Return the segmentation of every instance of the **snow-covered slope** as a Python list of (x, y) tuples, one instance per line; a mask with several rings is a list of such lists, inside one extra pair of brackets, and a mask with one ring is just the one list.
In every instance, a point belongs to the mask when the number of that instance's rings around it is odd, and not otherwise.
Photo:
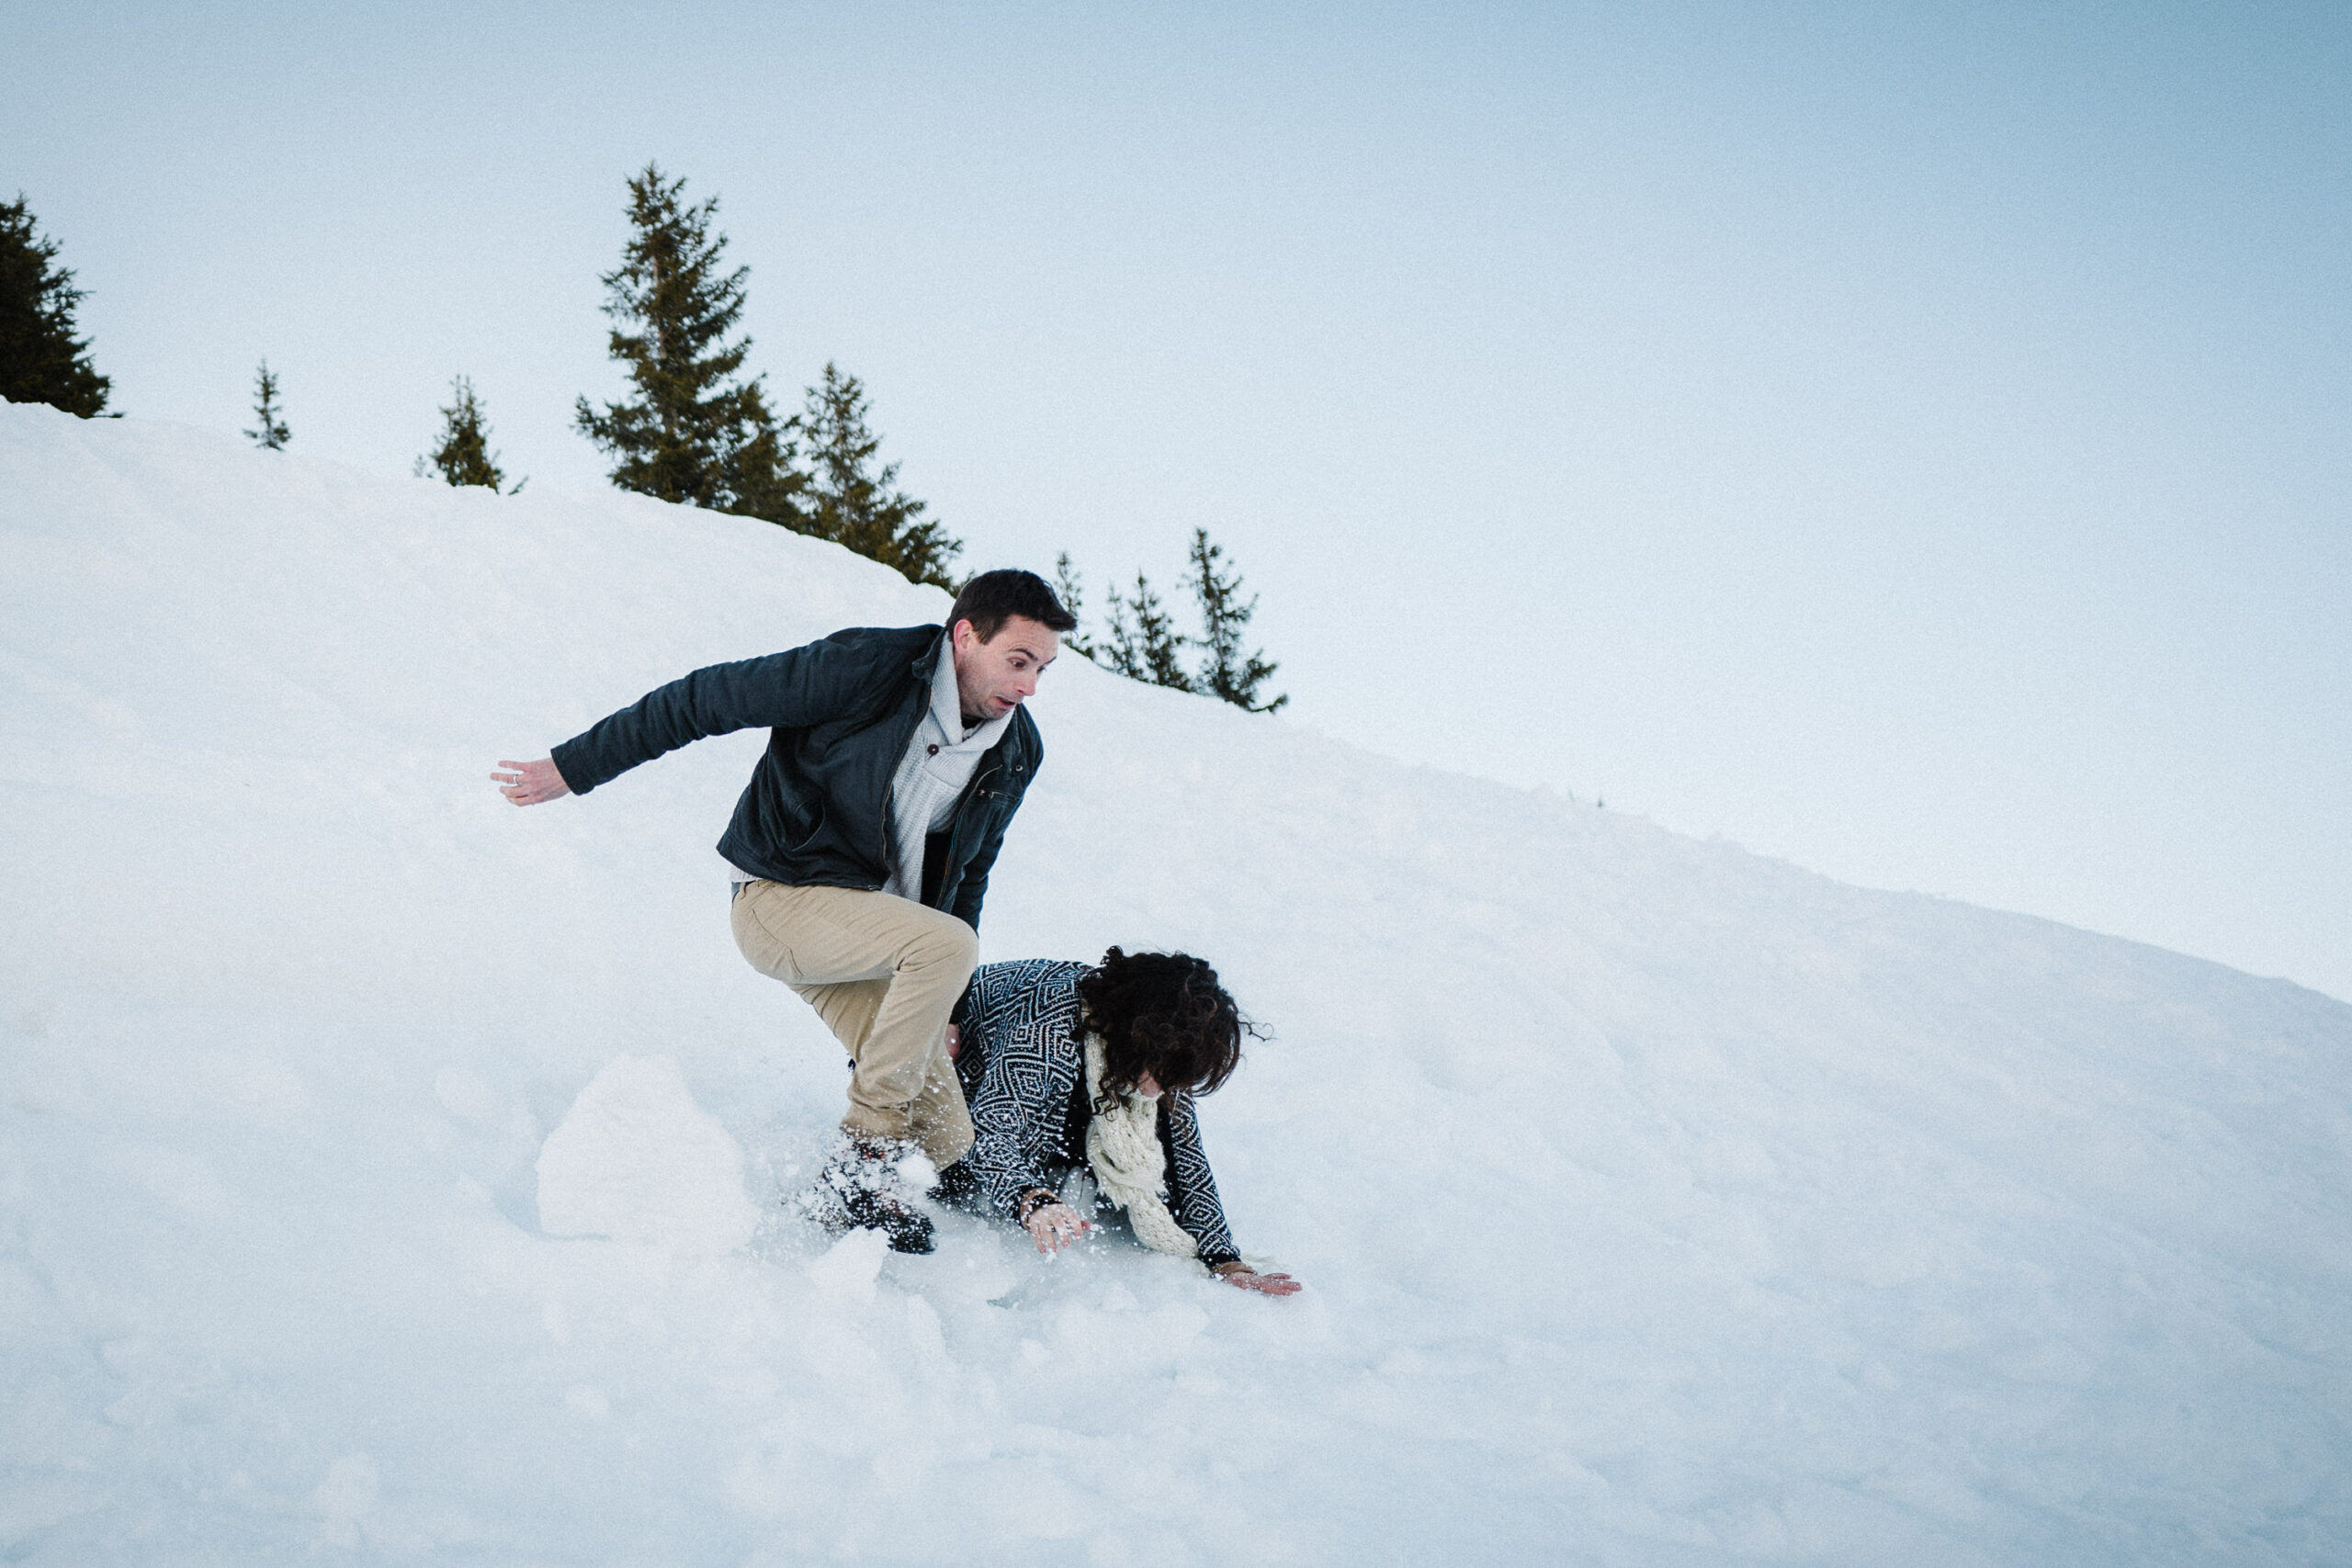
[(610, 494), (496, 497), (254, 453), (214, 434), (0, 407), (0, 1556), (42, 1564), (397, 1560), (498, 1563), (2341, 1562), (2352, 1557), (2351, 1009), (2285, 984), (2015, 916), (1858, 889), (1562, 800), (1396, 765), (1297, 728), (1062, 663), (1035, 704), (1050, 754), (991, 888), (983, 956), (1094, 955), (1112, 942), (1200, 951), (1275, 1032), (1204, 1117), (1238, 1238), (1308, 1282), (1295, 1301), (1261, 1301), (1131, 1250), (1040, 1260), (1006, 1233), (953, 1220), (929, 1259), (823, 1243), (777, 1217), (841, 1110), (842, 1063), (808, 1011), (735, 956), (711, 850), (759, 738), (706, 742), (582, 799), (517, 813), (484, 777), (695, 664), (785, 648), (840, 626), (935, 619), (944, 597), (780, 529)]

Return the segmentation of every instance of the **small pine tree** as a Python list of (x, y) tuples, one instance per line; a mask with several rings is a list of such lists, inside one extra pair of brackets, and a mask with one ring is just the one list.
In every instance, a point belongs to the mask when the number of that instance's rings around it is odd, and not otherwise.
[(46, 404), (86, 419), (102, 413), (110, 386), (109, 378), (96, 372), (89, 360), (87, 341), (75, 337), (74, 310), (87, 292), (73, 287), (74, 272), (51, 265), (60, 252), (56, 241), (40, 237), (23, 194), (12, 203), (0, 204), (0, 397), (9, 401)]
[(1133, 594), (1124, 600), (1114, 594), (1108, 622), (1107, 667), (1118, 673), (1153, 684), (1188, 692), (1195, 689), (1182, 662), (1182, 651), (1186, 639), (1175, 631), (1172, 618), (1167, 614), (1144, 573), (1138, 571)]
[(1196, 644), (1204, 650), (1195, 689), (1251, 712), (1273, 712), (1287, 704), (1286, 693), (1261, 703), (1257, 699), (1260, 689), (1279, 667), (1262, 658), (1262, 649), (1242, 654), (1242, 637), (1257, 607), (1257, 596), (1241, 599), (1242, 581), (1237, 570), (1228, 576), (1219, 574), (1224, 549), (1211, 542), (1205, 529), (1196, 526), (1190, 554), (1192, 575), (1183, 580), (1194, 592), (1203, 628)]
[(900, 570), (911, 581), (956, 589), (946, 567), (964, 547), (937, 523), (921, 520), (928, 505), (896, 490), (898, 463), (873, 467), (881, 441), (865, 423), (868, 402), (861, 381), (827, 363), (820, 385), (808, 389), (807, 408), (800, 423), (808, 436), (810, 474), (805, 495), (808, 531)]
[[(437, 447), (416, 460), (414, 471), (421, 478), (431, 468), (453, 487), (478, 486), (501, 491), (505, 478), (488, 445), (488, 426), (480, 401), (469, 377), (459, 375), (452, 379), (453, 402), (440, 410), (445, 422)], [(518, 481), (509, 493), (519, 493), (526, 480)]]
[(582, 396), (575, 407), (575, 427), (616, 460), (608, 476), (617, 487), (671, 501), (752, 515), (801, 529), (806, 525), (796, 498), (803, 481), (795, 468), (790, 428), (776, 425), (759, 378), (738, 379), (751, 344), (748, 337), (730, 340), (744, 308), (749, 267), (720, 271), (726, 238), (711, 229), (718, 203), (715, 197), (691, 207), (682, 201), (684, 179), (666, 180), (655, 164), (628, 181), (631, 235), (621, 266), (602, 276), (608, 297), (603, 311), (616, 323), (608, 335), (608, 353), (627, 366), (636, 396), (598, 412)]
[[(1068, 552), (1058, 553), (1056, 564), (1055, 592), (1061, 604), (1073, 618), (1082, 617), (1083, 587)], [(1095, 663), (1104, 663), (1097, 645), (1084, 633), (1081, 624), (1060, 637), (1061, 646)]]
[(282, 418), (282, 410), (277, 401), (278, 382), (264, 358), (256, 372), (254, 413), (258, 426), (243, 432), (263, 449), (276, 451), (284, 449), (290, 440), (290, 430)]

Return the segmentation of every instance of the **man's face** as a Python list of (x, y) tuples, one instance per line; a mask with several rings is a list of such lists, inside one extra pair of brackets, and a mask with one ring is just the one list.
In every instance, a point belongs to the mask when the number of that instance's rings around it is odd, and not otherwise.
[(954, 655), (960, 705), (965, 716), (985, 721), (1001, 717), (1035, 693), (1043, 670), (1058, 655), (1058, 634), (1037, 622), (1017, 615), (1008, 617), (990, 640), (982, 643), (969, 620), (956, 622), (954, 630)]

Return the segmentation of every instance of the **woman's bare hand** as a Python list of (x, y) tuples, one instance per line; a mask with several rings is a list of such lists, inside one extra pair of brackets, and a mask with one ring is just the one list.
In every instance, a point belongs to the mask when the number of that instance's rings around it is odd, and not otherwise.
[(1286, 1272), (1258, 1273), (1244, 1267), (1219, 1271), (1220, 1279), (1236, 1287), (1274, 1296), (1286, 1296), (1298, 1293), (1304, 1287)]
[(499, 768), (514, 771), (490, 774), (508, 800), (518, 806), (527, 806), (559, 798), (572, 793), (550, 757), (534, 761), (500, 761)]
[(1040, 1253), (1053, 1253), (1075, 1242), (1092, 1227), (1067, 1204), (1057, 1201), (1039, 1205), (1023, 1222)]

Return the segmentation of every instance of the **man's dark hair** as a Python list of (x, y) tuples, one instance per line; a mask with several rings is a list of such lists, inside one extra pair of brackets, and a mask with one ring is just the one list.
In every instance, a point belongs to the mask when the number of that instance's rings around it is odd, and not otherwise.
[(1059, 634), (1075, 629), (1078, 618), (1064, 607), (1048, 583), (1032, 572), (1014, 569), (1001, 569), (978, 574), (965, 584), (957, 596), (946, 624), (951, 633), (958, 621), (971, 621), (979, 642), (989, 642), (1009, 617), (1018, 616), (1033, 620)]
[(1244, 1019), (1208, 963), (1184, 953), (1126, 953), (1114, 945), (1078, 984), (1086, 1029), (1103, 1041), (1104, 1063), (1102, 1089), (1106, 1100), (1132, 1089), (1147, 1072), (1164, 1089), (1206, 1095), (1223, 1085), (1239, 1065), (1243, 1037), (1259, 1032)]

